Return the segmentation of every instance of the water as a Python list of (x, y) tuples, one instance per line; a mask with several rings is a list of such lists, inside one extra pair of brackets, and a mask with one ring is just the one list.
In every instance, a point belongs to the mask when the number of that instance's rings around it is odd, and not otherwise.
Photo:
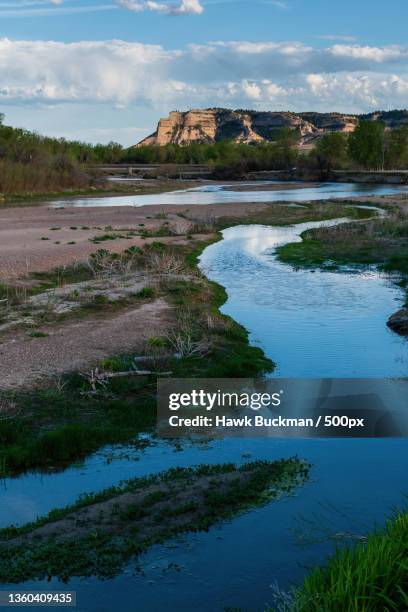
[(402, 304), (402, 292), (388, 277), (375, 270), (365, 271), (352, 270), (347, 273), (323, 271), (297, 270), (276, 260), (274, 249), (279, 245), (299, 241), (301, 232), (314, 227), (333, 225), (333, 221), (314, 223), (306, 223), (290, 227), (239, 226), (225, 230), (222, 241), (208, 247), (201, 258), (201, 266), (208, 277), (226, 287), (229, 298), (222, 310), (250, 330), (251, 343), (260, 345), (270, 357), (279, 363), (275, 374), (284, 377), (383, 377), (408, 375), (408, 353), (406, 340), (390, 331), (384, 323)]
[[(379, 523), (397, 506), (404, 503), (408, 441), (399, 439), (369, 440), (278, 439), (218, 440), (204, 445), (189, 443), (180, 452), (167, 443), (154, 441), (142, 451), (127, 448), (107, 449), (91, 457), (80, 466), (50, 475), (30, 474), (5, 481), (1, 490), (0, 524), (23, 523), (58, 506), (72, 502), (82, 491), (98, 491), (125, 478), (152, 473), (175, 466), (232, 461), (239, 463), (257, 458), (270, 459), (299, 455), (313, 464), (310, 482), (296, 490), (295, 495), (253, 511), (204, 533), (189, 535), (150, 549), (139, 561), (144, 571), (135, 573), (132, 563), (120, 576), (108, 581), (73, 579), (68, 588), (78, 590), (78, 610), (109, 612), (114, 609), (132, 612), (136, 609), (151, 612), (165, 610), (212, 612), (231, 606), (260, 611), (273, 601), (271, 584), (277, 581), (282, 589), (303, 577), (310, 567), (323, 561), (332, 550), (336, 534), (349, 532), (358, 536)], [(252, 342), (261, 346), (279, 365), (274, 375), (291, 376), (375, 377), (407, 375), (408, 343), (387, 329), (384, 321), (402, 304), (402, 292), (385, 276), (375, 271), (318, 272), (296, 271), (276, 260), (274, 250), (277, 245), (299, 240), (299, 232), (318, 224), (309, 223), (298, 226), (279, 228), (256, 226), (232, 228), (224, 231), (224, 240), (207, 248), (201, 257), (201, 265), (209, 277), (225, 286), (229, 297), (222, 310), (247, 327)], [(47, 589), (62, 586), (54, 582), (25, 582), (24, 589)]]
[[(358, 196), (377, 196), (398, 194), (407, 192), (408, 186), (392, 185), (378, 185), (351, 183), (322, 183), (313, 187), (296, 189), (253, 191), (246, 191), (236, 192), (231, 190), (228, 185), (215, 185), (209, 183), (196, 188), (152, 195), (134, 195), (77, 199), (61, 199), (54, 202), (54, 207), (65, 207), (69, 206), (82, 207), (131, 206), (139, 207), (145, 205), (193, 205), (270, 202), (282, 201), (297, 202), (313, 200), (322, 200), (330, 198), (346, 198)], [(267, 185), (274, 185), (273, 181), (263, 183)]]

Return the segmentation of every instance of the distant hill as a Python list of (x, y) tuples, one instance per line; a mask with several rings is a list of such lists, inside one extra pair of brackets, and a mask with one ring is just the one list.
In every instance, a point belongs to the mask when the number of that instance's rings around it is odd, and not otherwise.
[(379, 111), (363, 115), (344, 114), (335, 112), (329, 113), (306, 112), (302, 113), (243, 110), (234, 110), (222, 108), (211, 108), (207, 109), (195, 109), (185, 112), (172, 111), (168, 117), (160, 119), (156, 131), (151, 135), (140, 142), (135, 146), (152, 145), (164, 146), (168, 144), (187, 145), (193, 143), (214, 143), (223, 140), (232, 140), (237, 143), (251, 143), (274, 140), (274, 131), (284, 128), (296, 130), (299, 136), (299, 146), (304, 147), (311, 146), (316, 139), (329, 132), (341, 132), (348, 133), (353, 132), (360, 120), (381, 120), (386, 124), (387, 128), (392, 129), (408, 123), (408, 110)]

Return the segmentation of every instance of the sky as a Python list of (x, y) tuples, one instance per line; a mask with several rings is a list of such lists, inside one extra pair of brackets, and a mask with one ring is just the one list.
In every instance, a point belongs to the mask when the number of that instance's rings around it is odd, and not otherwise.
[(155, 130), (158, 119), (172, 111), (216, 106), (265, 110), (364, 112), (408, 107), (408, 44), (406, 32), (408, 17), (408, 0), (235, 0), (0, 0), (0, 111), (6, 115), (6, 123), (50, 135), (95, 142), (115, 141), (127, 146), (135, 143)]

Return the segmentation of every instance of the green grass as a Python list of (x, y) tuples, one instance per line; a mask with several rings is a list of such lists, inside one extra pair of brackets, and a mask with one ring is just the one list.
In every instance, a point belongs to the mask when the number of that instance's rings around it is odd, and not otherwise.
[(378, 264), (383, 270), (399, 272), (403, 275), (408, 275), (408, 242), (406, 237), (408, 222), (406, 218), (394, 214), (385, 220), (381, 219), (357, 223), (347, 223), (336, 226), (309, 230), (302, 233), (302, 242), (288, 244), (278, 248), (277, 252), (280, 260), (296, 267), (309, 267), (334, 268), (345, 264), (358, 265)]
[(137, 297), (143, 299), (151, 299), (155, 297), (155, 292), (153, 288), (149, 287), (146, 287), (137, 292)]
[(90, 242), (96, 244), (107, 241), (112, 241), (122, 239), (130, 239), (136, 235), (133, 231), (120, 232), (116, 232), (112, 231), (104, 234), (101, 234), (89, 239)]
[(305, 580), (303, 584), (295, 593), (292, 611), (307, 612), (359, 612), (402, 611), (408, 609), (408, 513), (399, 513), (394, 519), (389, 521), (384, 529), (370, 534), (366, 543), (338, 550), (325, 567), (315, 569)]
[[(89, 391), (89, 386), (83, 378), (77, 374), (65, 377), (63, 385), (25, 392), (2, 394), (17, 405), (24, 417), (16, 416), (0, 422), (0, 462), (4, 475), (37, 468), (64, 467), (96, 450), (105, 444), (124, 442), (137, 437), (138, 433), (154, 431), (156, 419), (156, 376), (141, 378), (135, 377), (112, 379), (108, 388), (95, 396), (84, 395), (84, 391)], [(197, 377), (251, 377), (270, 370), (274, 367), (260, 349), (249, 346), (246, 331), (238, 325), (214, 339), (214, 347), (208, 356), (169, 360), (166, 365), (176, 378)], [(132, 355), (116, 357), (101, 364), (104, 369), (115, 371), (129, 370), (132, 366)]]

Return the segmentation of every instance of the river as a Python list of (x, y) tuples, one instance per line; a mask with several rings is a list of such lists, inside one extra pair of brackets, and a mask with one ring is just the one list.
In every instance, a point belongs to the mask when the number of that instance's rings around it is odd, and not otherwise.
[[(53, 207), (85, 207), (132, 206), (137, 207), (145, 205), (200, 205), (238, 203), (277, 202), (275, 201), (290, 202), (313, 201), (333, 198), (345, 198), (361, 196), (376, 196), (400, 194), (408, 192), (408, 186), (394, 185), (383, 185), (351, 183), (321, 183), (311, 187), (296, 188), (292, 189), (256, 191), (234, 191), (227, 185), (213, 184), (209, 182), (199, 187), (177, 191), (151, 195), (128, 195), (124, 196), (60, 199), (55, 201)], [(277, 183), (270, 181), (263, 183), (266, 187)]]
[[(281, 458), (296, 454), (312, 463), (311, 480), (292, 495), (254, 510), (203, 533), (187, 535), (152, 548), (138, 560), (143, 570), (136, 573), (132, 564), (113, 580), (73, 579), (68, 588), (78, 591), (78, 610), (109, 612), (113, 610), (153, 612), (164, 610), (222, 612), (226, 607), (260, 611), (273, 602), (273, 583), (285, 589), (303, 577), (316, 563), (324, 562), (339, 537), (359, 537), (377, 524), (382, 524), (393, 508), (404, 503), (408, 441), (403, 439), (299, 439), (283, 440), (265, 439), (228, 439), (202, 444), (187, 442), (181, 450), (162, 441), (154, 441), (142, 451), (126, 447), (105, 449), (62, 473), (25, 475), (4, 481), (1, 488), (0, 524), (23, 523), (58, 506), (72, 502), (82, 492), (100, 490), (127, 478), (192, 464)], [(297, 377), (392, 377), (408, 375), (408, 343), (385, 327), (386, 319), (403, 301), (403, 293), (389, 278), (375, 270), (297, 271), (277, 260), (274, 251), (278, 245), (298, 240), (301, 232), (322, 223), (309, 223), (290, 227), (241, 226), (225, 230), (221, 241), (206, 248), (199, 263), (207, 276), (226, 287), (229, 298), (221, 310), (248, 328), (251, 342), (260, 346), (278, 364), (274, 376)], [(24, 589), (58, 589), (57, 581), (25, 583)], [(289, 192), (279, 192), (280, 199)], [(302, 193), (294, 191), (300, 201)]]

